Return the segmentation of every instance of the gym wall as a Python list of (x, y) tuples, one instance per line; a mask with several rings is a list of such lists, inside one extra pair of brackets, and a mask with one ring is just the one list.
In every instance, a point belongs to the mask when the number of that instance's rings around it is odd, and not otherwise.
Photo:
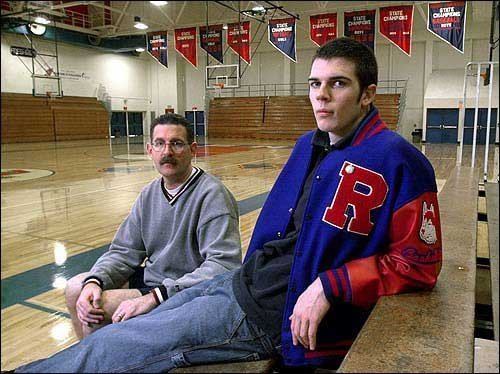
[[(194, 107), (204, 111), (205, 101), (205, 68), (207, 59), (204, 51), (198, 48), (198, 66), (197, 70), (185, 60), (173, 49), (173, 32), (169, 31), (169, 66), (167, 70), (146, 53), (136, 56), (105, 52), (59, 43), (60, 71), (72, 74), (85, 74), (79, 78), (62, 78), (64, 95), (95, 96), (100, 83), (112, 98), (112, 110), (123, 110), (124, 103), (123, 98), (129, 98), (126, 103), (128, 110), (162, 113), (169, 106), (181, 113)], [(427, 31), (425, 21), (415, 8), (412, 50), (412, 54), (409, 58), (376, 31), (376, 54), (379, 64), (379, 80), (408, 79), (406, 105), (402, 121), (401, 134), (409, 140), (415, 124), (421, 128), (424, 94), (429, 78), (433, 72), (451, 69), (463, 69), (468, 61), (487, 61), (489, 54), (489, 23), (475, 23), (469, 7), (467, 16), (465, 53), (461, 54)], [(308, 37), (308, 16), (302, 16), (297, 29), (297, 64), (291, 62), (267, 42), (267, 31), (263, 25), (256, 36), (257, 25), (252, 21), (252, 63), (247, 69), (245, 62), (240, 63), (242, 68), (246, 70), (240, 84), (287, 83), (303, 83), (307, 81), (312, 56), (316, 48)], [(32, 83), (29, 73), (16, 56), (10, 55), (10, 45), (28, 46), (26, 37), (3, 32), (1, 38), (1, 92), (31, 93)], [(224, 56), (226, 64), (237, 63), (237, 56), (230, 49)], [(35, 39), (37, 47), (48, 48), (53, 43)], [(343, 24), (342, 17), (339, 17), (338, 31), (342, 35)], [(257, 43), (263, 32), (266, 32), (256, 52)], [(210, 64), (217, 64), (210, 56)], [(494, 60), (498, 61), (498, 48)], [(30, 59), (24, 60), (31, 63)]]

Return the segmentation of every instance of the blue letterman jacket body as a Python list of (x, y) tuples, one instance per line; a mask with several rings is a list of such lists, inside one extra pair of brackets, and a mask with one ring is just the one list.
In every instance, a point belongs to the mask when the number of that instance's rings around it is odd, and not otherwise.
[[(346, 353), (370, 311), (380, 296), (433, 288), (440, 272), (442, 259), (441, 232), (436, 182), (432, 166), (422, 153), (397, 134), (389, 130), (380, 118), (377, 108), (373, 108), (358, 127), (350, 144), (327, 154), (316, 170), (303, 219), (303, 224), (295, 247), (282, 323), (281, 348), (284, 364), (288, 366), (327, 365), (338, 362)], [(309, 169), (313, 152), (313, 130), (298, 139), (290, 157), (267, 198), (256, 224), (245, 260), (265, 243), (285, 236)], [(307, 350), (301, 345), (293, 346), (289, 319), (298, 298), (318, 276), (322, 283), (325, 294), (332, 306), (319, 326), (316, 351)]]

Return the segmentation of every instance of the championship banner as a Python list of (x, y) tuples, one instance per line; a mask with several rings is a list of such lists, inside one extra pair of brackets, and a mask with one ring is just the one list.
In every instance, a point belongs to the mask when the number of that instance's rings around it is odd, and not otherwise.
[(168, 62), (167, 39), (167, 31), (163, 32), (147, 33), (147, 40), (148, 44), (147, 47), (148, 53), (161, 63), (163, 65), (168, 68)]
[(381, 34), (398, 47), (409, 56), (411, 56), (411, 45), (413, 16), (413, 5), (403, 5), (401, 6), (392, 6), (379, 8), (379, 30)]
[(428, 3), (428, 30), (462, 53), (464, 53), (464, 44), (466, 15), (466, 1), (450, 1), (450, 2)]
[(327, 14), (323, 14), (310, 16), (309, 28), (310, 30), (310, 38), (314, 43), (320, 47), (327, 42), (336, 38), (337, 38), (337, 13), (329, 13)]
[(250, 21), (244, 21), (246, 22), (228, 24), (227, 35), (227, 43), (231, 49), (243, 59), (247, 64), (251, 65), (250, 50)]
[(296, 63), (296, 25), (295, 18), (288, 18), (284, 19), (277, 19), (269, 20), (268, 29), (268, 40), (270, 43), (287, 57)]
[(196, 27), (188, 27), (190, 28), (174, 29), (175, 47), (176, 51), (180, 53), (184, 58), (196, 68), (197, 66), (197, 54), (196, 31)]
[(201, 48), (205, 50), (208, 54), (214, 58), (223, 65), (223, 56), (222, 35), (223, 26), (222, 24), (218, 25), (209, 25), (207, 34), (207, 26), (199, 26), (200, 40), (200, 44)]
[(344, 36), (352, 38), (366, 45), (375, 52), (375, 18), (376, 10), (366, 10), (366, 11), (344, 12)]

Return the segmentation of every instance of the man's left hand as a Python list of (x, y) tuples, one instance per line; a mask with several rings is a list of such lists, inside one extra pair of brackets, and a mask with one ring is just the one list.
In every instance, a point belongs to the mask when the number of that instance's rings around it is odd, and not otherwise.
[(153, 295), (149, 292), (148, 294), (121, 302), (112, 317), (112, 322), (115, 323), (124, 321), (138, 315), (144, 314), (155, 308), (157, 305)]
[(318, 327), (320, 323), (329, 309), (330, 305), (325, 296), (321, 281), (318, 277), (299, 297), (295, 306), (292, 314), (289, 318), (291, 321), (291, 328), (293, 343), (295, 346), (300, 342), (304, 347), (311, 350), (315, 350), (316, 346), (316, 339)]

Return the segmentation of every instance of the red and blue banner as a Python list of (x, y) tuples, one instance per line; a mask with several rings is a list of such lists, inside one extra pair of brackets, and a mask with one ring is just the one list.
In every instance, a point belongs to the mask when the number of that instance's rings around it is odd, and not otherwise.
[(168, 61), (167, 38), (167, 31), (162, 32), (147, 33), (147, 40), (148, 44), (147, 47), (148, 53), (164, 66), (168, 68)]
[(320, 47), (327, 42), (336, 38), (337, 38), (337, 13), (329, 13), (327, 14), (323, 14), (310, 16), (309, 28), (310, 34), (310, 38), (314, 43)]
[(379, 29), (380, 33), (409, 56), (411, 56), (411, 46), (413, 17), (413, 5), (403, 5), (401, 6), (397, 6), (381, 7), (379, 10)]
[(287, 18), (285, 19), (275, 19), (269, 20), (268, 29), (268, 41), (276, 48), (286, 56), (294, 62), (296, 62), (296, 22), (295, 18)]
[(428, 3), (428, 30), (462, 53), (464, 53), (464, 44), (466, 15), (466, 1), (451, 1), (447, 2)]
[(244, 21), (246, 22), (228, 24), (227, 35), (227, 43), (230, 48), (244, 60), (247, 64), (251, 64), (250, 49), (250, 21)]
[(223, 64), (223, 54), (222, 35), (223, 25), (222, 24), (218, 25), (208, 25), (208, 32), (206, 26), (199, 26), (200, 40), (200, 45), (206, 52), (220, 63)]
[(174, 29), (175, 48), (184, 58), (196, 68), (197, 66), (197, 50), (196, 31), (196, 27), (190, 27), (188, 28)]
[(374, 51), (375, 51), (375, 20), (376, 10), (364, 10), (366, 11), (344, 12), (344, 36), (352, 38), (366, 45)]

